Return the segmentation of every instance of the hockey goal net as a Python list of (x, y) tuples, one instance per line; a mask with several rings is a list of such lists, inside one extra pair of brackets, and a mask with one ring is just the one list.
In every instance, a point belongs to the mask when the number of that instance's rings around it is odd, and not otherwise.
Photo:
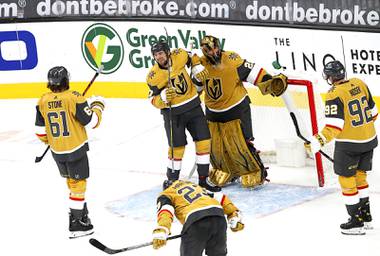
[[(324, 126), (324, 104), (320, 92), (312, 82), (308, 80), (296, 79), (288, 79), (289, 86), (284, 96), (276, 98), (262, 97), (256, 95), (252, 97), (253, 105), (252, 111), (253, 127), (255, 139), (255, 144), (261, 152), (262, 160), (267, 163), (273, 163), (278, 161), (278, 146), (276, 142), (287, 141), (297, 143), (297, 147), (303, 150), (303, 140), (297, 135), (295, 127), (290, 115), (290, 111), (294, 113), (299, 127), (300, 134), (307, 139), (308, 139), (320, 129)], [(332, 168), (332, 163), (318, 153), (313, 156), (308, 156), (304, 150), (305, 164), (315, 166), (318, 185), (322, 188), (325, 184), (325, 174), (331, 172)], [(327, 155), (331, 156), (333, 151), (331, 144), (328, 148), (322, 149)], [(294, 157), (293, 152), (294, 149), (289, 149), (289, 158)]]

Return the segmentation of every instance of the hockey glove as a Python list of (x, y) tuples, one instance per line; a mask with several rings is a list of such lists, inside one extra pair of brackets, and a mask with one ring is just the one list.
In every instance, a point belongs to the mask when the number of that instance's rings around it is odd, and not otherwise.
[(310, 143), (304, 143), (305, 148), (307, 152), (310, 156), (311, 153), (313, 155), (319, 151), (326, 143), (326, 138), (321, 134), (316, 133), (310, 140)]
[(201, 64), (201, 60), (199, 56), (197, 54), (193, 54), (195, 55), (192, 55), (191, 60), (191, 66), (193, 67), (197, 65)]
[(200, 65), (196, 65), (192, 67), (192, 73), (195, 78), (198, 82), (203, 82), (207, 79), (209, 74), (208, 70), (203, 67), (205, 66)]
[(271, 95), (275, 97), (277, 97), (281, 95), (286, 91), (288, 84), (287, 80), (287, 76), (286, 76), (282, 74), (278, 74), (280, 75), (273, 76), (271, 83)]
[(166, 245), (167, 240), (166, 240), (168, 235), (168, 231), (162, 227), (157, 227), (153, 232), (153, 238), (152, 245), (154, 249), (158, 249)]
[(176, 97), (176, 93), (174, 88), (172, 87), (168, 87), (170, 88), (167, 88), (161, 91), (160, 95), (162, 100), (167, 104), (168, 104)]
[(96, 108), (102, 111), (104, 111), (105, 105), (105, 101), (103, 97), (101, 96), (93, 96), (89, 98), (88, 97), (87, 101), (90, 106), (91, 110), (92, 108)]
[(233, 232), (237, 232), (243, 230), (244, 228), (244, 224), (242, 222), (242, 216), (240, 212), (239, 211), (235, 211), (230, 215), (228, 217), (228, 221), (230, 228)]

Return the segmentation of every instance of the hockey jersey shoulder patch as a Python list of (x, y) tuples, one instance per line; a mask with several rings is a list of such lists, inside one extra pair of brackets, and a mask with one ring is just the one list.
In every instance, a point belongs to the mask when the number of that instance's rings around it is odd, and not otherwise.
[(230, 51), (227, 51), (222, 53), (222, 60), (225, 59), (228, 63), (229, 65), (234, 66), (237, 68), (238, 67), (243, 64), (244, 60), (242, 59), (238, 53)]

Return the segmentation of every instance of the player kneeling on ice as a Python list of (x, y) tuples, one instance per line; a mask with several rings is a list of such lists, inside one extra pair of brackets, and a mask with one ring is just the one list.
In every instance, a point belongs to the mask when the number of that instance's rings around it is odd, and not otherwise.
[(36, 109), (36, 119), (35, 123), (37, 130), (37, 135), (40, 140), (49, 145), (54, 159), (62, 177), (66, 178), (67, 185), (70, 191), (69, 198), (69, 224), (70, 238), (93, 234), (93, 226), (88, 216), (88, 212), (85, 200), (86, 183), (89, 176), (89, 165), (87, 155), (89, 149), (86, 128), (95, 128), (99, 126), (105, 105), (104, 98), (95, 96), (86, 100), (79, 92), (69, 90), (69, 74), (65, 67), (58, 66), (50, 69), (48, 73), (48, 87), (51, 91), (43, 95), (38, 102)]
[(331, 86), (326, 96), (325, 108), (326, 126), (311, 138), (310, 143), (305, 144), (306, 149), (314, 154), (320, 150), (324, 145), (335, 139), (334, 160), (334, 171), (339, 177), (339, 181), (347, 210), (350, 217), (349, 221), (340, 225), (342, 234), (365, 234), (365, 229), (371, 229), (371, 224), (372, 218), (370, 212), (370, 207), (368, 190), (367, 173), (372, 167), (373, 150), (378, 144), (374, 123), (377, 116), (377, 109), (368, 87), (362, 80), (355, 78), (347, 80), (345, 78), (346, 74), (345, 69), (341, 62), (337, 61), (331, 61), (324, 66), (323, 77)]
[(210, 172), (210, 180), (217, 185), (222, 186), (234, 179), (240, 176), (243, 187), (254, 187), (263, 183), (267, 174), (264, 166), (256, 149), (253, 144), (254, 139), (252, 129), (251, 111), (250, 106), (251, 101), (245, 88), (242, 82), (248, 82), (258, 87), (263, 95), (269, 94), (275, 97), (282, 95), (287, 88), (287, 77), (281, 74), (273, 77), (257, 64), (249, 62), (241, 58), (236, 52), (222, 50), (219, 41), (216, 37), (208, 35), (203, 38), (201, 42), (201, 48), (203, 53), (200, 62), (209, 73), (208, 78), (201, 82), (195, 83), (200, 87), (204, 88), (205, 94), (206, 116), (211, 134), (211, 150), (210, 157), (213, 168)]
[(170, 231), (174, 216), (183, 224), (180, 251), (180, 256), (201, 256), (204, 251), (208, 255), (212, 256), (216, 255), (221, 256), (227, 255), (227, 238), (226, 236), (227, 224), (224, 216), (227, 215), (229, 225), (232, 231), (236, 232), (241, 230), (245, 227), (241, 219), (241, 215), (236, 206), (232, 203), (228, 197), (221, 192), (209, 193), (203, 188), (189, 181), (185, 181), (179, 180), (175, 181), (165, 180), (163, 186), (163, 190), (157, 200), (157, 220), (158, 226), (153, 232), (153, 247), (157, 249), (165, 245)]

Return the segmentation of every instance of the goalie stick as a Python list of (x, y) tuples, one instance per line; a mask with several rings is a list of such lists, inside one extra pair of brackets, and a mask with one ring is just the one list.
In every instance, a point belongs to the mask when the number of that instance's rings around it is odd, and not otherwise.
[[(100, 65), (98, 69), (97, 69), (95, 74), (87, 86), (82, 94), (83, 97), (87, 92), (97, 77), (102, 71), (104, 67), (103, 65)], [(35, 163), (39, 163), (44, 157), (49, 150), (50, 148), (50, 144), (45, 150), (43, 154), (41, 156), (37, 156), (35, 159)]]
[[(140, 244), (119, 249), (112, 249), (106, 246), (102, 243), (97, 240), (98, 239), (91, 238), (90, 240), (89, 238), (89, 243), (98, 249), (108, 254), (116, 254), (122, 252), (128, 251), (145, 247), (152, 245), (154, 243), (152, 242), (153, 241)], [(176, 235), (168, 237), (167, 240), (173, 240), (181, 237), (180, 233), (179, 235)]]

